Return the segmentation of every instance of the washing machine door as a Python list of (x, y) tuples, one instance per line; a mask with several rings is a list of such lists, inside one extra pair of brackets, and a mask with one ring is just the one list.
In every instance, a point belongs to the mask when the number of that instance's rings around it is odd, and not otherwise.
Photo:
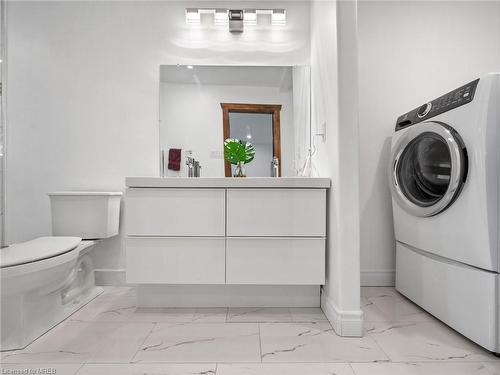
[(411, 215), (425, 217), (436, 215), (445, 210), (453, 203), (460, 193), (466, 178), (468, 165), (467, 154), (464, 144), (458, 133), (451, 127), (445, 124), (437, 122), (423, 122), (406, 129), (404, 133), (394, 145), (391, 158), (390, 183), (393, 197), (399, 206)]

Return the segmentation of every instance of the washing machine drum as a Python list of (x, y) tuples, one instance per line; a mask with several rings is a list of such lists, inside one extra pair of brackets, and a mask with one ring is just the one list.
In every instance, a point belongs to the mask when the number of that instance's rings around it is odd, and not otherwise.
[(445, 124), (437, 122), (423, 122), (404, 130), (404, 134), (399, 139), (393, 147), (391, 159), (390, 180), (392, 195), (399, 206), (411, 215), (425, 217), (436, 215), (445, 210), (458, 198), (466, 179), (468, 163), (466, 149), (462, 140), (457, 132), (451, 127)]

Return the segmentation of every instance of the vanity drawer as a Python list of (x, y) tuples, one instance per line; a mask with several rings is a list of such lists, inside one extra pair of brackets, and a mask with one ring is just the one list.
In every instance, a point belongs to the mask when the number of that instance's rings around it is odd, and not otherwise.
[(225, 238), (219, 238), (207, 237), (205, 238), (127, 238), (126, 258), (127, 262), (127, 283), (152, 284), (158, 283), (169, 284), (225, 284)]
[(324, 237), (326, 232), (326, 189), (227, 189), (227, 236), (295, 236)]
[(325, 283), (325, 239), (319, 238), (245, 238), (228, 238), (226, 244), (226, 284), (301, 285), (321, 285)]
[(126, 195), (126, 231), (128, 236), (225, 236), (225, 191), (221, 189), (178, 189), (170, 188), (162, 189), (128, 188)]

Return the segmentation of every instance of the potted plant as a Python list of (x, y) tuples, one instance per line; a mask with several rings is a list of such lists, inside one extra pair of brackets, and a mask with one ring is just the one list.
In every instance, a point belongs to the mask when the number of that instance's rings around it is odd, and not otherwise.
[(253, 145), (249, 142), (233, 138), (229, 138), (224, 141), (224, 156), (227, 161), (233, 165), (236, 165), (236, 168), (234, 172), (234, 177), (246, 177), (244, 165), (250, 163), (254, 158), (255, 153), (255, 149)]

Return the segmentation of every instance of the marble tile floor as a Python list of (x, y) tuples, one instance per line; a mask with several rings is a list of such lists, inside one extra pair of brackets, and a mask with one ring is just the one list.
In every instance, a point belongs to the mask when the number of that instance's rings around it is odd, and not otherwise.
[(130, 375), (182, 375), (189, 374), (212, 375), (451, 375), (500, 374), (500, 360), (434, 318), (399, 294), (392, 288), (362, 288), (361, 302), (365, 317), (366, 335), (362, 338), (344, 338), (337, 336), (319, 308), (240, 308), (180, 309), (138, 309), (135, 305), (135, 289), (127, 287), (108, 287), (103, 294), (23, 350), (1, 353), (0, 374), (24, 374), (91, 375), (111, 374)]

